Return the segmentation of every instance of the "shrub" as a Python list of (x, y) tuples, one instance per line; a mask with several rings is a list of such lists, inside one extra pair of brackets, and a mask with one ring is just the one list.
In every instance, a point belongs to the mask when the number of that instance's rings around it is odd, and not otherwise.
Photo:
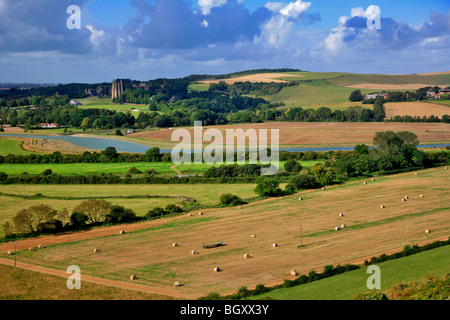
[(135, 212), (131, 209), (128, 209), (122, 206), (121, 206), (116, 205), (111, 207), (111, 213), (110, 213), (106, 215), (106, 219), (108, 222), (115, 223), (122, 223), (131, 222), (135, 220), (136, 220), (136, 216)]
[(180, 207), (173, 204), (170, 204), (166, 206), (165, 211), (165, 212), (169, 214), (172, 213), (179, 213), (183, 212), (183, 209)]
[(130, 174), (140, 174), (143, 172), (141, 171), (135, 167), (133, 167), (129, 169), (128, 172)]
[(239, 196), (227, 193), (228, 194), (221, 194), (219, 200), (221, 205), (238, 205), (244, 203), (240, 197)]
[(287, 186), (286, 187), (286, 191), (288, 188), (288, 186), (294, 191), (304, 189), (313, 188), (317, 185), (316, 178), (313, 176), (309, 174), (305, 173), (300, 173), (290, 178)]
[(48, 169), (44, 170), (41, 174), (41, 176), (48, 176), (52, 174), (52, 172), (53, 174), (52, 169)]
[(164, 216), (166, 213), (166, 212), (163, 208), (159, 207), (157, 207), (153, 209), (148, 211), (147, 215), (146, 213), (146, 218), (149, 219), (153, 219), (155, 218)]

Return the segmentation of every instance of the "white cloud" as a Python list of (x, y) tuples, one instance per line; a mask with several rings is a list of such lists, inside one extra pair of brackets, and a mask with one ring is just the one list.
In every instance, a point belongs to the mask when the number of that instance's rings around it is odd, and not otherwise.
[(210, 14), (211, 9), (215, 7), (219, 7), (222, 6), (227, 3), (227, 0), (198, 0), (198, 4), (201, 8), (203, 14), (206, 15)]
[(298, 0), (295, 2), (291, 2), (282, 8), (281, 8), (279, 12), (284, 15), (295, 19), (302, 13), (307, 10), (308, 10), (311, 5), (311, 2), (302, 2), (302, 0)]
[(203, 21), (202, 20), (201, 25), (205, 28), (207, 28), (209, 24), (208, 21), (207, 22), (204, 18)]

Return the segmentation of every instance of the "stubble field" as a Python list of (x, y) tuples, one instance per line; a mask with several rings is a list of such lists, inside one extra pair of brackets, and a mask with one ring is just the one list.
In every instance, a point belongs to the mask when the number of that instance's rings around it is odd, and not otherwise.
[[(78, 265), (87, 277), (94, 277), (98, 281), (121, 287), (134, 286), (156, 293), (167, 294), (181, 298), (197, 298), (214, 291), (221, 294), (234, 293), (241, 286), (253, 287), (260, 283), (266, 285), (280, 284), (285, 279), (294, 279), (289, 273), (294, 268), (302, 275), (312, 270), (320, 272), (326, 264), (360, 263), (373, 256), (401, 250), (407, 244), (421, 244), (449, 237), (450, 228), (450, 208), (446, 198), (450, 189), (448, 183), (449, 171), (441, 167), (422, 171), (416, 176), (410, 173), (378, 178), (365, 184), (360, 181), (339, 186), (330, 187), (325, 190), (310, 190), (301, 192), (302, 201), (298, 200), (299, 194), (282, 198), (274, 198), (246, 205), (242, 209), (234, 208), (204, 210), (203, 215), (183, 216), (143, 223), (141, 228), (134, 228), (124, 235), (119, 235), (117, 227), (99, 229), (99, 236), (87, 239), (80, 233), (78, 238), (65, 239), (66, 235), (29, 240), (19, 243), (21, 248), (42, 243), (45, 247), (32, 252), (25, 250), (19, 252), (17, 258), (21, 262), (58, 273), (72, 265)], [(210, 249), (203, 249), (202, 244), (222, 240), (226, 246)], [(0, 251), (11, 250), (11, 244), (2, 244)], [(300, 240), (300, 222), (302, 226), (302, 248), (298, 248)], [(135, 282), (128, 279), (133, 273), (139, 278)], [(174, 281), (179, 281), (183, 286), (173, 288)], [(347, 226), (337, 232), (334, 228), (343, 224)], [(405, 202), (400, 201), (406, 194), (410, 198)], [(99, 248), (101, 252), (97, 254), (92, 253), (94, 248)], [(425, 234), (424, 229), (431, 229), (431, 234)], [(220, 267), (221, 272), (214, 272), (214, 267)], [(45, 246), (47, 238), (52, 245)], [(246, 253), (250, 255), (250, 259), (243, 258)], [(198, 254), (192, 255), (191, 250), (196, 250)], [(279, 247), (272, 247), (273, 243), (278, 243)]]

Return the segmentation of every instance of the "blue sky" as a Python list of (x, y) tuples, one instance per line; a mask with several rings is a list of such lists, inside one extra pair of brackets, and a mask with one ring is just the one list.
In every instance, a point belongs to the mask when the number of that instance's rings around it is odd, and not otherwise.
[[(290, 0), (286, 1), (232, 0), (0, 0), (0, 82), (36, 82), (57, 83), (110, 81), (114, 78), (129, 78), (139, 80), (148, 80), (163, 77), (173, 78), (196, 74), (218, 74), (257, 68), (276, 68), (287, 67), (313, 71), (329, 71), (402, 74), (450, 70), (450, 0), (415, 1), (363, 0)], [(78, 5), (81, 9), (81, 30), (69, 30), (66, 26), (67, 15), (66, 10), (69, 5)], [(377, 9), (381, 12), (381, 29), (367, 29), (366, 22)]]

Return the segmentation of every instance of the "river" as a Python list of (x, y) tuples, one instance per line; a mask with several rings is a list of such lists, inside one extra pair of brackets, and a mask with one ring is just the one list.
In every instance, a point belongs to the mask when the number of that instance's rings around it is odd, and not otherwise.
[[(67, 141), (75, 145), (91, 149), (104, 150), (108, 147), (114, 147), (118, 152), (139, 153), (144, 153), (153, 147), (139, 143), (107, 138), (87, 137), (68, 135), (56, 136), (34, 135), (6, 134), (0, 134), (0, 136), (13, 137), (35, 138), (42, 139), (54, 139)], [(304, 151), (346, 151), (353, 150), (355, 147), (329, 147), (327, 148), (280, 148), (280, 151), (289, 151), (293, 152)], [(434, 145), (419, 145), (418, 148), (429, 148), (450, 146), (450, 144), (438, 144)], [(170, 153), (171, 149), (160, 149), (161, 153)]]

